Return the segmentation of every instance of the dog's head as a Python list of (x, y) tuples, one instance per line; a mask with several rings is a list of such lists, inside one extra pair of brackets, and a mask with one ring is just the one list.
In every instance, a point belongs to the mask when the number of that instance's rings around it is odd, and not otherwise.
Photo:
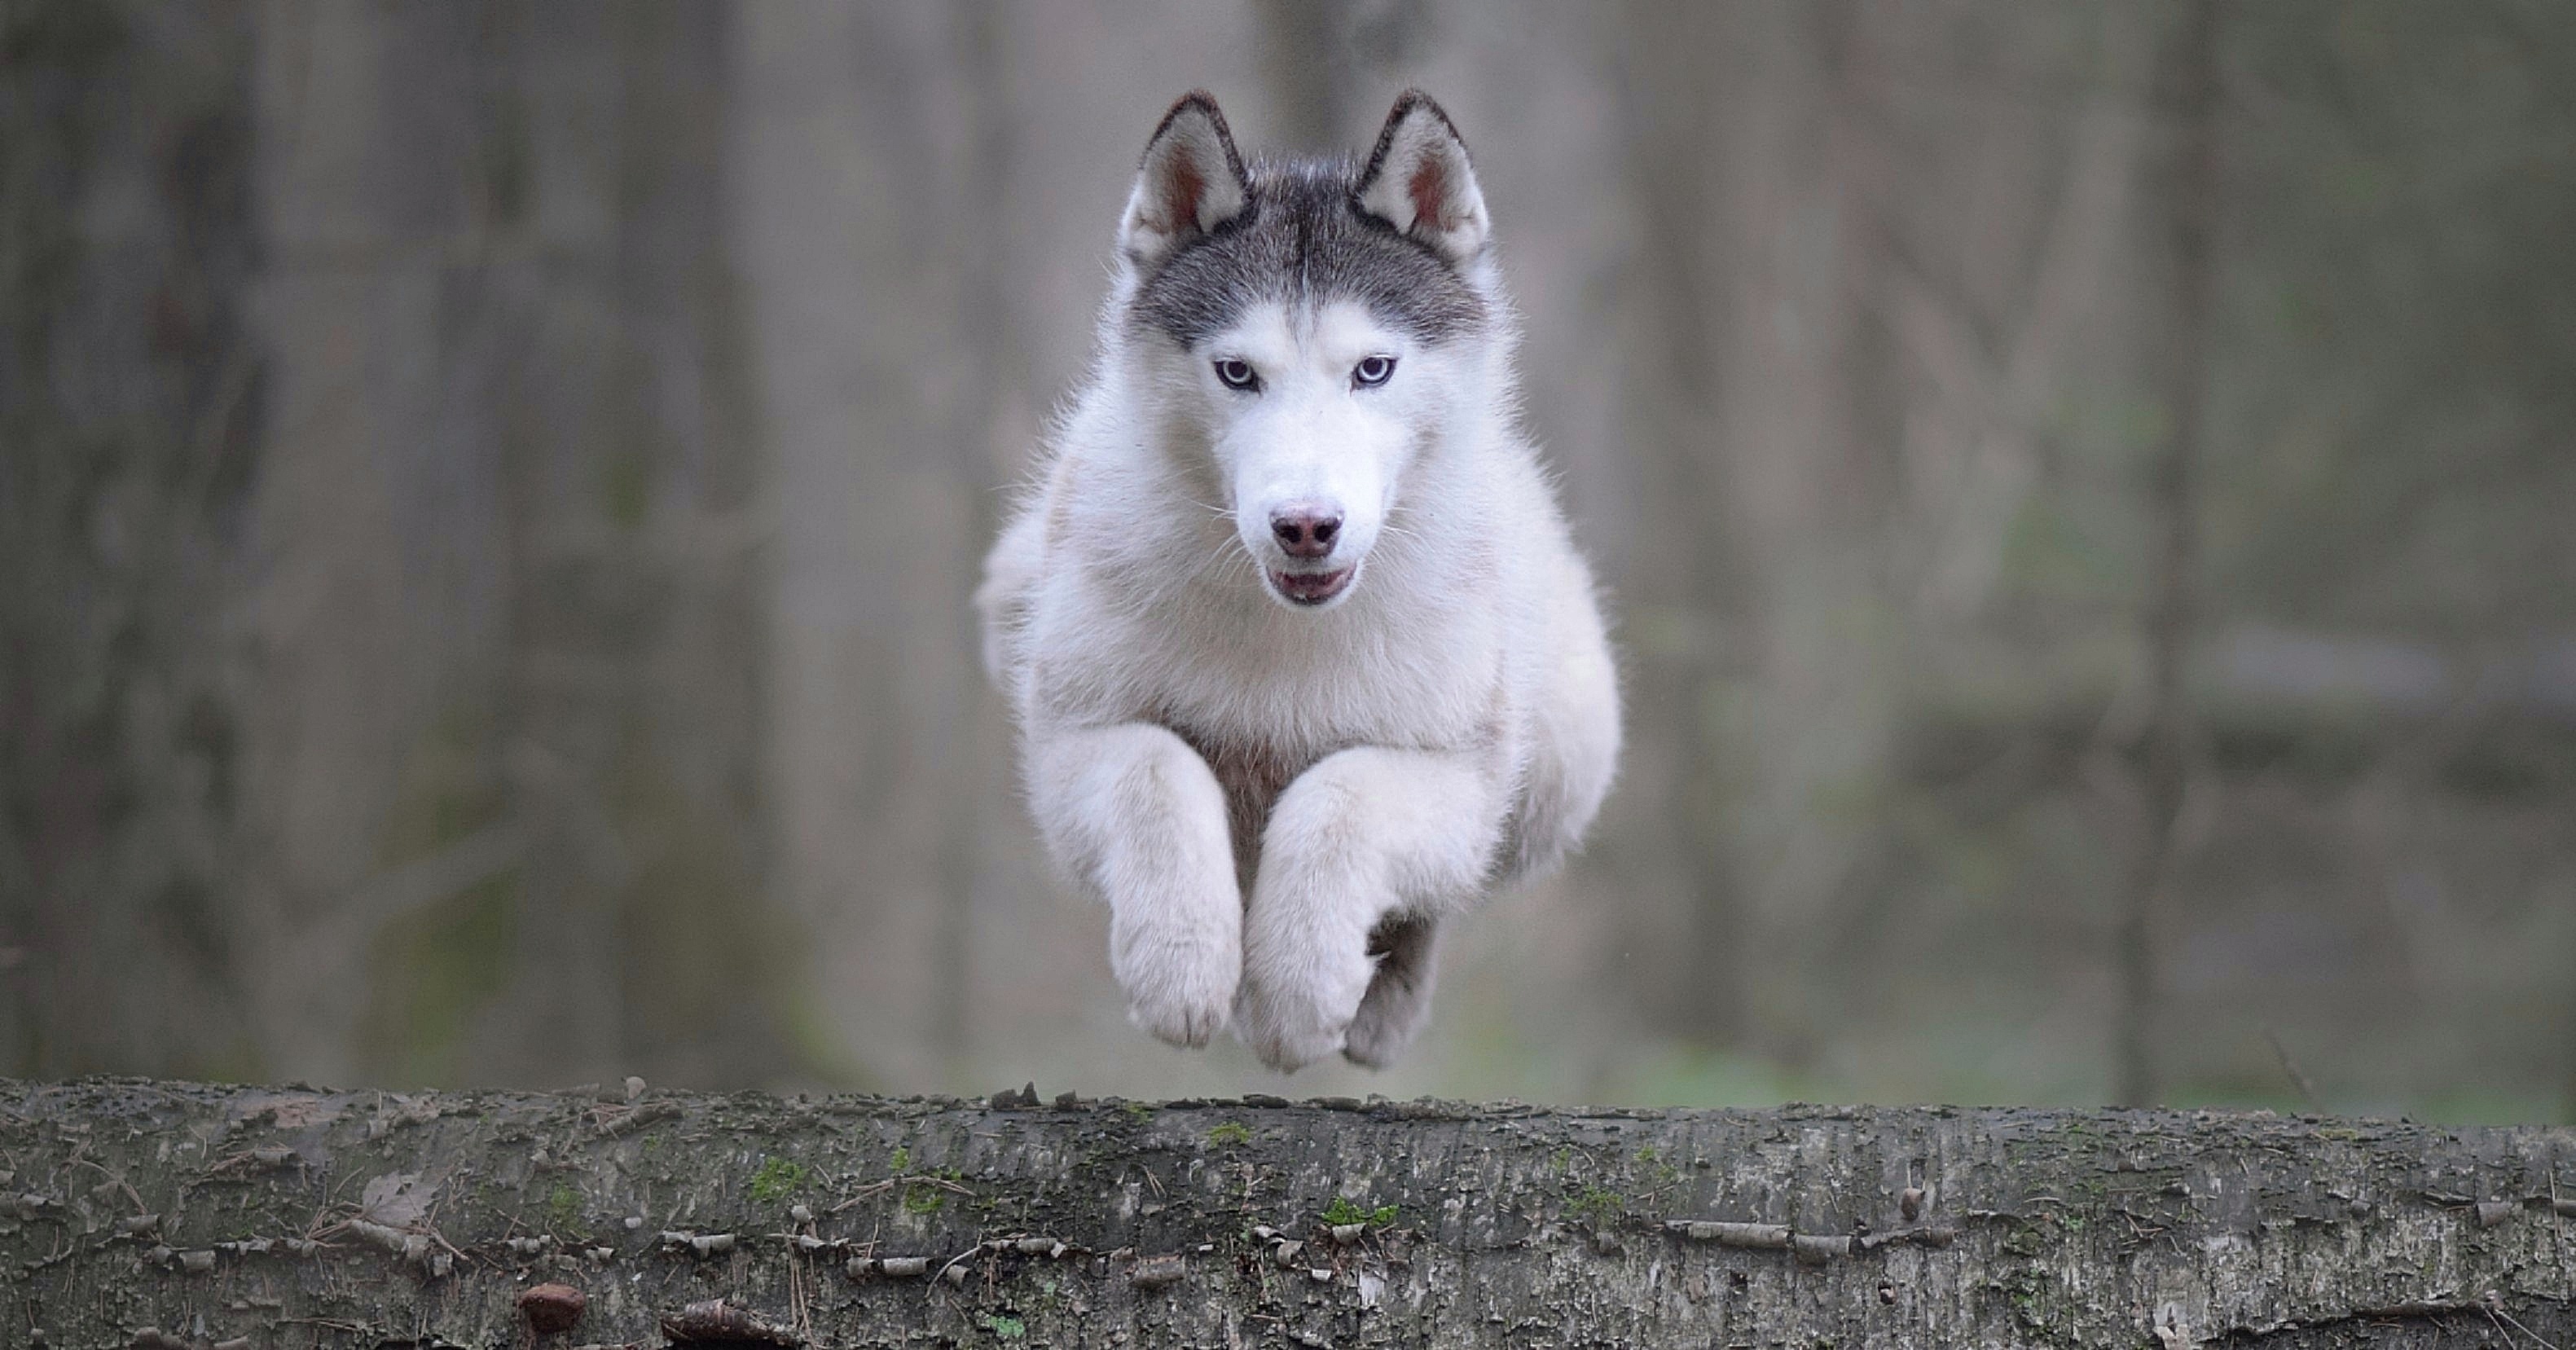
[(1149, 142), (1120, 229), (1126, 345), (1147, 367), (1165, 424), (1178, 426), (1224, 503), (1272, 598), (1294, 608), (1328, 609), (1351, 595), (1408, 474), (1482, 387), (1492, 344), (1480, 342), (1503, 319), (1487, 253), (1488, 217), (1463, 144), (1446, 115), (1429, 97), (1412, 91), (1398, 99), (1367, 161), (1258, 162), (1247, 168), (1212, 97), (1193, 92), (1171, 109)]

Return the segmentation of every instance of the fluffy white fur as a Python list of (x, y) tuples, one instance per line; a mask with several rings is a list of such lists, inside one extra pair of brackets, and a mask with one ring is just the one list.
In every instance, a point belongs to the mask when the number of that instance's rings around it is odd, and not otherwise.
[[(1111, 963), (1138, 1025), (1168, 1042), (1199, 1047), (1230, 1023), (1266, 1063), (1286, 1071), (1335, 1053), (1378, 1067), (1404, 1047), (1428, 1012), (1435, 925), (1495, 887), (1551, 868), (1582, 836), (1610, 785), (1620, 737), (1615, 673), (1595, 595), (1531, 444), (1516, 428), (1509, 308), (1484, 240), (1484, 208), (1463, 149), (1438, 113), (1393, 127), (1389, 179), (1422, 187), (1391, 206), (1457, 260), (1497, 317), (1486, 334), (1425, 347), (1353, 304), (1253, 306), (1227, 331), (1189, 348), (1121, 321), (1145, 267), (1187, 231), (1224, 220), (1174, 185), (1193, 178), (1225, 208), (1241, 209), (1228, 144), (1192, 125), (1149, 154), (1127, 215), (1093, 375), (1053, 434), (1040, 474), (992, 551), (979, 597), (989, 663), (1023, 735), (1027, 799), (1053, 857), (1111, 907)], [(1331, 507), (1345, 521), (1328, 559), (1287, 558), (1269, 524), (1281, 503)], [(1299, 605), (1281, 593), (1282, 575), (1346, 566), (1353, 576), (1326, 604)], [(1213, 367), (1226, 357), (1259, 371), (1258, 393), (1226, 387)], [(1356, 362), (1392, 356), (1395, 373), (1376, 388), (1354, 384)]]

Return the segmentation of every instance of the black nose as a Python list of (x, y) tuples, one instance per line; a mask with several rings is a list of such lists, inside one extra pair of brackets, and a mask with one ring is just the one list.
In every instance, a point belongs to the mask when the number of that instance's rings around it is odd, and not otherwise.
[(1286, 508), (1273, 513), (1271, 519), (1274, 535), (1285, 553), (1292, 558), (1309, 559), (1326, 557), (1332, 550), (1342, 521), (1340, 514), (1321, 509), (1298, 506)]

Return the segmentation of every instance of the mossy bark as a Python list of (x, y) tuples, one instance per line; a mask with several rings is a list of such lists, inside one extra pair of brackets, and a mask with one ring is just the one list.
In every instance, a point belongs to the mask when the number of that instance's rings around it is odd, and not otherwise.
[[(553, 1346), (736, 1342), (831, 1345), (2260, 1345), (2565, 1344), (2576, 1342), (2576, 1133), (2212, 1113), (1786, 1107), (1775, 1111), (1547, 1111), (1511, 1105), (1253, 1099), (1159, 1104), (686, 1095), (340, 1092), (98, 1080), (59, 1085), (0, 1082), (0, 1316), (10, 1342), (68, 1346)], [(520, 1297), (542, 1283), (581, 1291), (577, 1323), (539, 1335)]]

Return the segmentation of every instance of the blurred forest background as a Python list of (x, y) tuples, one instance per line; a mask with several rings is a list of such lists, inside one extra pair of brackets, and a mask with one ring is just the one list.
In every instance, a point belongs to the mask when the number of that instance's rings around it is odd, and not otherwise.
[[(568, 1084), (638, 1073), (665, 1085), (1229, 1094), (1249, 1088), (1648, 1103), (2155, 1100), (2527, 1120), (2576, 1114), (2576, 15), (2558, 0), (2268, 0), (2040, 6), (1985, 0), (1561, 5), (1537, 0), (895, 0), (865, 4), (0, 1), (0, 1074), (139, 1072), (359, 1084)], [(1469, 139), (1527, 323), (1528, 414), (1618, 609), (1634, 749), (1592, 849), (1568, 872), (1461, 925), (1433, 1031), (1400, 1070), (1268, 1076), (1238, 1046), (1185, 1056), (1130, 1030), (1106, 968), (1103, 915), (1047, 875), (1011, 786), (1009, 728), (980, 675), (967, 598), (1004, 489), (1086, 358), (1114, 223), (1147, 131), (1180, 90), (1212, 88), (1248, 147), (1358, 148), (1408, 83), (1441, 97)]]

